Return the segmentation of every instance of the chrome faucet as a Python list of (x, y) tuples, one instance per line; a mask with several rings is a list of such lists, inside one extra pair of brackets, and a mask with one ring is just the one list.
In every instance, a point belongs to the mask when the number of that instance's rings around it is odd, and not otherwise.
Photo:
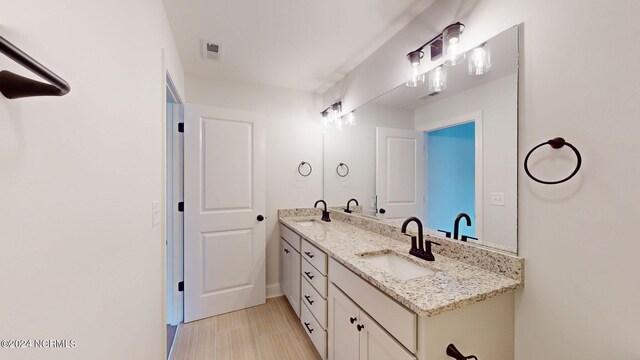
[(350, 204), (351, 202), (355, 202), (356, 206), (359, 206), (359, 204), (358, 202), (354, 197), (347, 202), (347, 208), (343, 211), (347, 213), (351, 213), (354, 211), (350, 210)]
[[(421, 222), (418, 218), (414, 217), (410, 217), (405, 220), (403, 224), (401, 229), (402, 233), (406, 235), (411, 237), (411, 248), (409, 252), (412, 255), (425, 260), (434, 262), (435, 258), (431, 250), (431, 244), (440, 245), (439, 243), (428, 240), (423, 240), (423, 226)], [(415, 222), (418, 227), (418, 237), (406, 233), (407, 229), (407, 225), (412, 222)]]
[[(471, 226), (471, 219), (469, 215), (465, 213), (461, 213), (457, 215), (457, 216), (454, 223), (454, 227), (453, 238), (457, 240), (458, 239), (459, 229), (459, 224), (461, 219), (464, 218), (466, 219), (466, 224), (467, 226)], [(465, 240), (462, 241), (466, 241), (466, 238)]]
[(319, 200), (315, 202), (314, 207), (315, 208), (320, 203), (324, 204), (324, 210), (322, 210), (322, 216), (321, 220), (327, 222), (331, 222), (331, 221), (327, 207), (327, 205), (325, 201), (323, 200)]

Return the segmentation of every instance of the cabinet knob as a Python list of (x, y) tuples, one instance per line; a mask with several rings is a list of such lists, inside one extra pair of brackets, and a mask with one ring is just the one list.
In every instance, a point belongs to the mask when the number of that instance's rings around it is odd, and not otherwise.
[(351, 324), (354, 324), (357, 319), (356, 317), (350, 317), (349, 320)]
[(286, 254), (287, 252), (287, 254), (290, 253), (290, 250), (289, 250), (285, 248), (284, 250)]
[(358, 331), (360, 332), (364, 327), (364, 325), (358, 324), (357, 327)]

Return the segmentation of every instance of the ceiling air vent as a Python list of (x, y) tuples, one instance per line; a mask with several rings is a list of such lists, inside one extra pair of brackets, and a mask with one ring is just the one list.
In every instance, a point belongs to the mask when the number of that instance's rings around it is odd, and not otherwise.
[(222, 47), (220, 44), (203, 40), (201, 40), (201, 56), (206, 59), (218, 61), (221, 61), (222, 53)]

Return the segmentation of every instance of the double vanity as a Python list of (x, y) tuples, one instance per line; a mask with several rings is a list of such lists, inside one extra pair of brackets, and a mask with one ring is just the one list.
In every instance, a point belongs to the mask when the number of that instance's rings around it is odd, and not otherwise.
[(426, 239), (441, 244), (433, 247), (435, 261), (428, 261), (410, 255), (411, 239), (398, 228), (363, 216), (330, 210), (330, 222), (322, 221), (320, 209), (287, 209), (279, 211), (281, 243), (280, 262), (280, 281), (282, 289), (322, 359), (414, 359), (425, 360), (452, 359), (446, 353), (451, 344), (466, 356), (474, 355), (481, 359), (514, 359), (514, 291), (523, 285), (524, 260), (514, 255), (454, 240), (426, 235)]

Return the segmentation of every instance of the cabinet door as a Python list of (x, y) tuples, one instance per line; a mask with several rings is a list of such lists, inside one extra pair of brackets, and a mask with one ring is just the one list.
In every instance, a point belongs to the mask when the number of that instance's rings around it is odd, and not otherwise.
[(282, 238), (280, 241), (280, 284), (283, 294), (289, 298), (290, 292), (290, 286), (291, 272), (290, 273), (291, 264), (291, 248)]
[(359, 322), (361, 326), (359, 334), (360, 336), (360, 360), (414, 360), (416, 358), (394, 339), (382, 328), (361, 310), (360, 315)]
[(298, 317), (300, 317), (301, 281), (301, 255), (292, 248), (288, 256), (290, 260), (290, 265), (289, 272), (290, 270), (289, 295), (289, 301), (295, 312)]
[(328, 332), (329, 344), (329, 359), (336, 360), (354, 360), (360, 358), (359, 343), (359, 333), (357, 329), (360, 311), (356, 304), (354, 303), (335, 286), (332, 283), (329, 287), (328, 305), (329, 307)]

